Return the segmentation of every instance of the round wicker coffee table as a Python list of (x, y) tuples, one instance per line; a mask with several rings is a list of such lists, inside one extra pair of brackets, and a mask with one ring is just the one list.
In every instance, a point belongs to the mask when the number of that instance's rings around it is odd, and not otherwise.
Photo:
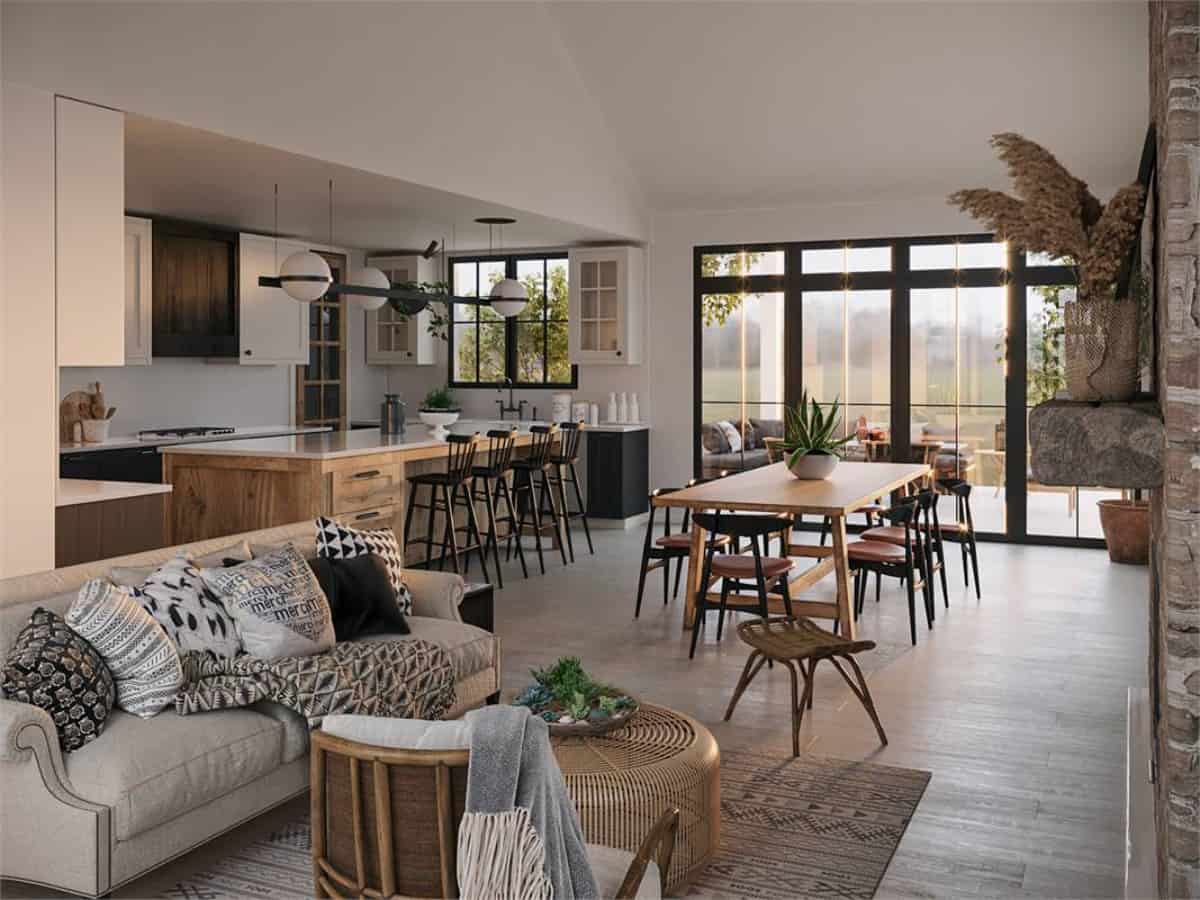
[(704, 726), (684, 714), (662, 707), (644, 704), (628, 726), (603, 736), (553, 739), (553, 749), (581, 819), (586, 841), (634, 852), (664, 810), (674, 805), (682, 811), (674, 854), (667, 879), (668, 890), (674, 892), (702, 870), (720, 844), (720, 802), (719, 749), (713, 736)]

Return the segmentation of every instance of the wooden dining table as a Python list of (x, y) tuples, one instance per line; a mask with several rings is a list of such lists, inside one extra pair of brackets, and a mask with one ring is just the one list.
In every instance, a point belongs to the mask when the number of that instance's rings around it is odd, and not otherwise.
[[(836, 576), (835, 602), (793, 599), (791, 604), (794, 615), (839, 620), (841, 635), (854, 639), (857, 627), (852, 612), (846, 533), (846, 517), (864, 505), (929, 476), (931, 469), (927, 464), (840, 462), (828, 479), (806, 480), (796, 479), (782, 463), (772, 464), (654, 497), (655, 506), (688, 508), (693, 511), (718, 510), (823, 516), (829, 519), (832, 546), (790, 543), (788, 556), (815, 560), (811, 567), (789, 580), (789, 592), (793, 598), (832, 573)], [(697, 597), (700, 592), (706, 532), (692, 521), (684, 628), (693, 627)], [(772, 612), (783, 612), (782, 597), (771, 593), (768, 604)], [(729, 608), (757, 607), (757, 599), (743, 604), (730, 597)], [(719, 600), (719, 594), (710, 592), (709, 596)]]

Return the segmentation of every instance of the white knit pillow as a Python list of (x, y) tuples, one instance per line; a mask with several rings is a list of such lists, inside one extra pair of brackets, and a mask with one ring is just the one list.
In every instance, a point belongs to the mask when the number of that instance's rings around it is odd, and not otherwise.
[(182, 667), (177, 647), (162, 627), (142, 606), (136, 588), (118, 587), (104, 579), (94, 579), (84, 584), (65, 617), (68, 626), (92, 645), (104, 660), (116, 681), (117, 706), (144, 719), (151, 717), (171, 703), (183, 682)]

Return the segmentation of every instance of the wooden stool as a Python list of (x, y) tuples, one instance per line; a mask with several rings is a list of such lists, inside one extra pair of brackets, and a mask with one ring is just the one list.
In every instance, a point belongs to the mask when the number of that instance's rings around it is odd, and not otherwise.
[[(740, 697), (765, 663), (779, 662), (788, 668), (791, 678), (792, 710), (792, 744), (794, 757), (799, 755), (799, 732), (805, 708), (812, 708), (816, 663), (823, 659), (829, 659), (867, 711), (883, 744), (888, 744), (886, 735), (878, 717), (864, 677), (852, 654), (876, 648), (875, 642), (867, 640), (849, 640), (823, 630), (805, 618), (772, 617), (741, 622), (736, 630), (741, 640), (753, 648), (730, 701), (724, 719), (729, 722)], [(838, 659), (844, 659), (853, 669), (857, 682), (853, 681)], [(799, 696), (796, 666), (804, 680), (804, 693)]]
[[(518, 523), (507, 481), (511, 466), (517, 431), (515, 426), (509, 430), (495, 429), (487, 431), (488, 445), (484, 465), (473, 465), (470, 492), (473, 503), (483, 501), (487, 515), (487, 533), (484, 554), (490, 544), (497, 573), (498, 588), (503, 589), (504, 585), (498, 545), (499, 541), (498, 524), (505, 524), (508, 535), (514, 534), (518, 529)], [(516, 549), (524, 575), (528, 579), (528, 571), (521, 543), (517, 540)]]

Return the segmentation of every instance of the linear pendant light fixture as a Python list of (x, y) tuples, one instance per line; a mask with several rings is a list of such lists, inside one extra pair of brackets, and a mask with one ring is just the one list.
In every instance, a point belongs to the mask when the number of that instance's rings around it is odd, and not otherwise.
[[(506, 277), (494, 285), (490, 292), (491, 307), (500, 315), (506, 318), (518, 315), (526, 306), (528, 297), (525, 286), (516, 279)], [(503, 226), (510, 224), (515, 224), (516, 220), (508, 217), (483, 217), (475, 219), (477, 223), (487, 225), (489, 230), (489, 253), (493, 253), (493, 227), (498, 226), (500, 230), (501, 252), (503, 248)]]

